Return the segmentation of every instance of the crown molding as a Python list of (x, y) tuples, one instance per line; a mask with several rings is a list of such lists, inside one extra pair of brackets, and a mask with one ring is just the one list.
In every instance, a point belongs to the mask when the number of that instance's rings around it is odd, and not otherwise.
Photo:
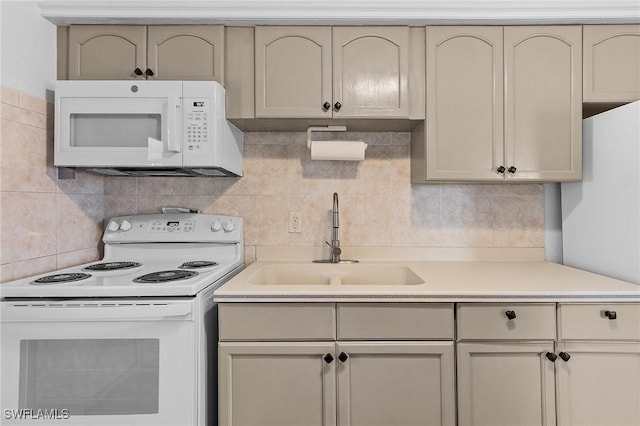
[(38, 2), (43, 17), (59, 26), (73, 24), (221, 24), (234, 26), (247, 25), (376, 25), (491, 24), (499, 25), (520, 24), (635, 24), (640, 23), (640, 1), (636, 0), (404, 0), (288, 0), (278, 1), (256, 0), (161, 1), (153, 0), (43, 0)]

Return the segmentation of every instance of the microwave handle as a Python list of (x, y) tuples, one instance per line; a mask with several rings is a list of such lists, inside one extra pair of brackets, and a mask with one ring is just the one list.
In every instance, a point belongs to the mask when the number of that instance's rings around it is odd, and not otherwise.
[[(178, 136), (181, 129), (176, 129), (177, 116), (180, 112), (180, 98), (176, 97), (170, 97), (167, 104), (167, 151), (177, 153), (181, 152), (181, 143)], [(172, 131), (176, 133), (172, 135)]]

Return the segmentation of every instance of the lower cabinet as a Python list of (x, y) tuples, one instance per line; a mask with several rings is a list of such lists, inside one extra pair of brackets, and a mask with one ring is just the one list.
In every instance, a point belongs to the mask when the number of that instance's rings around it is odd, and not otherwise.
[(553, 354), (554, 348), (553, 342), (534, 343), (522, 342), (490, 342), (486, 343), (458, 343), (457, 348), (458, 397), (458, 417), (460, 426), (516, 426), (555, 425), (555, 396), (554, 363), (546, 357), (547, 352)]
[(219, 345), (219, 403), (218, 407), (219, 425), (250, 426), (330, 426), (336, 424), (336, 379), (335, 344), (330, 342), (307, 343), (257, 342), (221, 343)]
[(608, 342), (593, 343), (589, 342), (580, 343), (557, 343), (557, 350), (563, 357), (556, 362), (557, 398), (557, 412), (558, 426), (635, 426), (640, 425), (640, 343)]
[(339, 342), (337, 346), (338, 359), (337, 376), (338, 425), (343, 426), (442, 425), (455, 425), (454, 342)]
[(453, 320), (453, 303), (236, 303), (223, 303), (219, 305), (218, 418), (221, 426), (455, 426), (455, 360)]
[(229, 343), (221, 342), (219, 346), (219, 424), (238, 426), (297, 426), (358, 425), (362, 426), (455, 425), (454, 358), (454, 342), (297, 342), (245, 342)]
[(456, 303), (444, 303), (244, 303), (219, 305), (220, 322), (218, 408), (220, 426), (551, 426), (640, 426), (640, 303)]
[(613, 303), (609, 304), (587, 303), (529, 303), (519, 304), (497, 303), (458, 303), (457, 308), (457, 389), (459, 426), (492, 426), (640, 426), (640, 303)]

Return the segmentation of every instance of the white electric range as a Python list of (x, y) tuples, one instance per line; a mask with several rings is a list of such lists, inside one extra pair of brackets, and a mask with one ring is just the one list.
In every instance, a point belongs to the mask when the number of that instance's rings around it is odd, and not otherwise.
[(103, 237), (105, 247), (103, 260), (14, 281), (0, 285), (0, 318), (2, 353), (0, 363), (2, 374), (1, 392), (2, 424), (58, 424), (61, 418), (69, 425), (203, 425), (216, 423), (217, 313), (213, 291), (243, 268), (243, 221), (240, 217), (200, 214), (154, 214), (116, 217), (109, 221)]

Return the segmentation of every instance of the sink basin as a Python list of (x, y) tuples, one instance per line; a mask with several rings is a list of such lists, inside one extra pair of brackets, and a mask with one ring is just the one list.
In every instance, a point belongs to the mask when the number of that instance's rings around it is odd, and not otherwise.
[(248, 283), (255, 285), (300, 285), (304, 286), (315, 285), (340, 285), (344, 286), (353, 285), (415, 285), (424, 284), (423, 280), (408, 267), (392, 265), (358, 264), (313, 264), (275, 264), (262, 266), (249, 278)]

